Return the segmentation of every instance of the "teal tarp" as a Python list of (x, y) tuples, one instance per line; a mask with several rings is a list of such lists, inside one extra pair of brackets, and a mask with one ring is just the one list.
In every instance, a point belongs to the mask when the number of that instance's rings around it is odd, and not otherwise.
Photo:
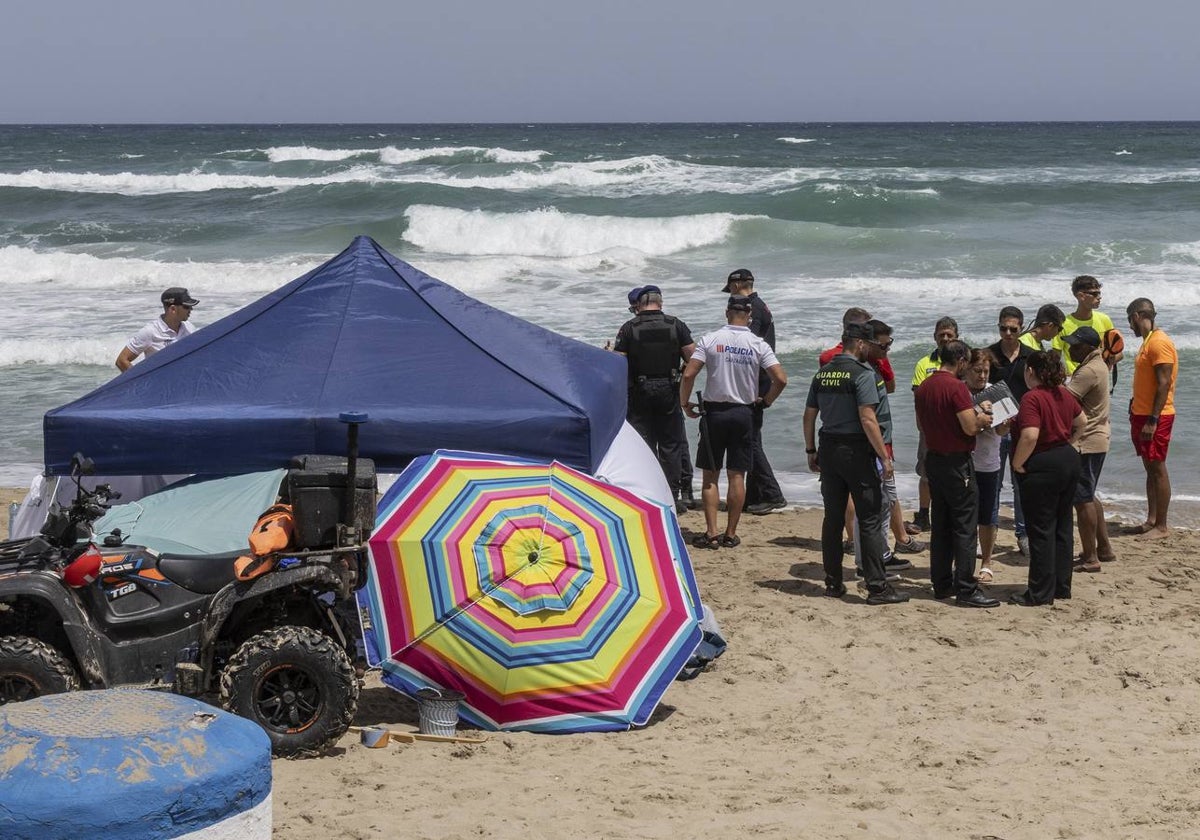
[(158, 552), (190, 554), (220, 553), (248, 548), (248, 538), (259, 515), (276, 501), (286, 470), (281, 469), (226, 477), (196, 476), (168, 486), (135, 502), (114, 506), (95, 525), (96, 539), (101, 539), (115, 528), (119, 528), (127, 544), (147, 547)]

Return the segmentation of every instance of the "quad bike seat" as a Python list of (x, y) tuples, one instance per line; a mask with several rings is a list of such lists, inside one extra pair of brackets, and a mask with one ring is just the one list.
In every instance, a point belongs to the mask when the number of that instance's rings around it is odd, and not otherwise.
[(228, 584), (236, 580), (234, 561), (245, 552), (238, 550), (216, 554), (201, 555), (163, 554), (159, 557), (158, 570), (169, 580), (190, 591), (203, 594), (215, 593)]

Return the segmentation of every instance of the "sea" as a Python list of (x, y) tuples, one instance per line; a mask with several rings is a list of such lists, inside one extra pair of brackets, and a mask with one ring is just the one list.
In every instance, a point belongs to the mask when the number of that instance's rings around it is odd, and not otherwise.
[[(1128, 301), (1149, 296), (1180, 352), (1176, 426), (1170, 456), (1174, 524), (1200, 527), (1200, 442), (1193, 435), (1200, 402), (1200, 123), (729, 124), (681, 124), (0, 126), (0, 472), (0, 486), (26, 486), (42, 467), (42, 415), (113, 378), (115, 358), (130, 334), (160, 311), (160, 291), (182, 285), (201, 301), (191, 320), (202, 327), (305, 273), (365, 233), (416, 267), (496, 307), (597, 347), (612, 339), (627, 315), (626, 292), (652, 282), (664, 291), (665, 307), (700, 335), (723, 322), (723, 279), (734, 268), (749, 268), (775, 317), (780, 357), (792, 383), (765, 421), (765, 446), (790, 503), (818, 505), (818, 482), (806, 471), (800, 417), (819, 351), (838, 340), (841, 312), (856, 304), (893, 325), (899, 386), (892, 398), (901, 495), (912, 507), (916, 440), (908, 380), (916, 360), (931, 350), (934, 321), (951, 314), (972, 345), (995, 342), (998, 309), (1015, 304), (1030, 317), (1044, 302), (1073, 310), (1070, 280), (1092, 273), (1104, 283), (1101, 308), (1122, 328)], [(1113, 398), (1113, 444), (1100, 482), (1109, 513), (1132, 522), (1144, 513), (1144, 472), (1130, 445), (1125, 417), (1137, 340), (1126, 331), (1127, 350)]]

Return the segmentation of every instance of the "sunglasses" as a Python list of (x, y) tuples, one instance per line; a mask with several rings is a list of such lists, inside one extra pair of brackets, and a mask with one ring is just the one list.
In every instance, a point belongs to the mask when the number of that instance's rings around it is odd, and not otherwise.
[(1018, 327), (998, 326), (999, 332), (1007, 334), (1009, 333), (1016, 334), (1020, 332), (1020, 328)]
[(867, 343), (880, 348), (885, 351), (886, 351), (891, 347), (895, 340), (890, 340), (886, 342), (880, 342), (872, 340), (868, 340)]

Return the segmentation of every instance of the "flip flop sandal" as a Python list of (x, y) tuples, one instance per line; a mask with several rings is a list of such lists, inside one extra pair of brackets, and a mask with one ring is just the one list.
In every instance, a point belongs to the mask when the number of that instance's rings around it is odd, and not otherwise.
[(1086, 563), (1076, 563), (1073, 567), (1073, 571), (1077, 572), (1094, 573), (1100, 572), (1102, 567), (1098, 561), (1095, 565), (1093, 565)]
[(711, 536), (704, 534), (697, 534), (692, 541), (692, 545), (697, 548), (710, 549), (714, 550), (720, 548), (720, 538), (715, 535)]
[(976, 579), (981, 583), (990, 583), (994, 582), (994, 573), (989, 567), (982, 567)]
[(738, 547), (741, 543), (740, 538), (736, 536), (722, 535), (719, 539), (721, 547), (731, 548)]

